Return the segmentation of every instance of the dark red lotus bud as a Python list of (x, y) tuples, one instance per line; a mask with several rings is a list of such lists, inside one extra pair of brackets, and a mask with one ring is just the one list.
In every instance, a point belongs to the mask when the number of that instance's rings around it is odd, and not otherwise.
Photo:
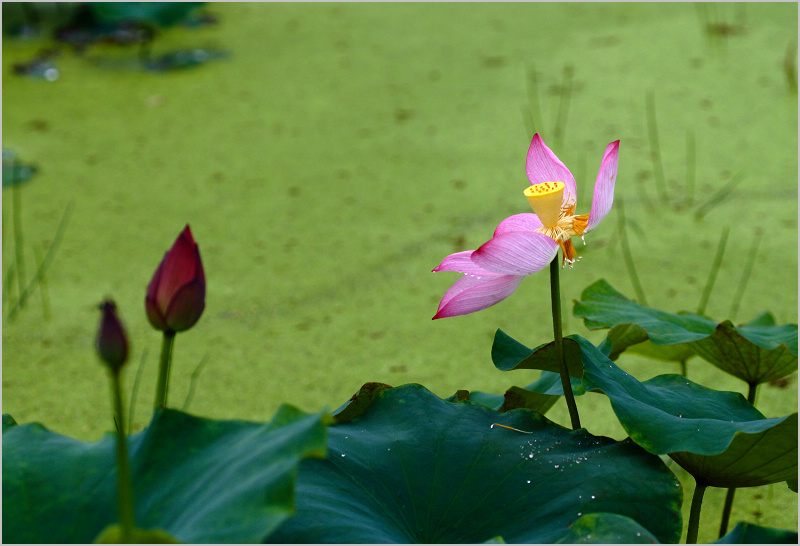
[(106, 299), (100, 306), (102, 312), (102, 316), (96, 342), (96, 347), (101, 358), (111, 369), (113, 373), (118, 373), (127, 360), (128, 354), (128, 344), (126, 335), (120, 320), (117, 315), (115, 302)]
[(190, 329), (199, 319), (205, 307), (205, 277), (198, 247), (193, 238), (188, 224), (165, 256), (148, 285), (146, 299), (146, 310), (149, 321), (157, 330), (178, 332)]

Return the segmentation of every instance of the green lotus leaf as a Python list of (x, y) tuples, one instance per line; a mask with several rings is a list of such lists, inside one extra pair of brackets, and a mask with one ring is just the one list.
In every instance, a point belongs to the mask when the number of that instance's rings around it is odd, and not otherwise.
[[(724, 487), (738, 487), (786, 481), (790, 483), (797, 481), (797, 414), (777, 418), (767, 419), (739, 393), (717, 391), (704, 387), (676, 374), (658, 376), (645, 382), (640, 382), (619, 368), (598, 348), (582, 337), (575, 335), (564, 338), (565, 346), (578, 347), (581, 352), (584, 372), (581, 389), (572, 389), (577, 394), (592, 390), (606, 393), (620, 422), (633, 441), (655, 455), (668, 454), (691, 473), (709, 485)], [(539, 353), (535, 350), (528, 359), (535, 359)], [(561, 385), (554, 385), (550, 391), (556, 391)]]
[[(627, 440), (622, 442), (560, 427), (534, 411), (522, 409), (501, 413), (473, 401), (447, 402), (417, 384), (382, 391), (361, 415), (329, 428), (329, 459), (302, 461), (297, 484), (297, 513), (267, 539), (274, 543), (447, 543), (496, 541), (549, 543), (567, 536), (570, 526), (583, 515), (596, 512), (614, 513), (631, 518), (663, 543), (680, 539), (682, 488), (661, 460)], [(526, 431), (522, 433), (498, 427), (495, 423)]]
[(733, 530), (725, 536), (714, 542), (718, 544), (798, 544), (798, 533), (795, 531), (790, 531), (770, 528), (744, 522), (739, 522)]
[(628, 350), (633, 353), (657, 360), (680, 363), (688, 361), (692, 357), (697, 356), (696, 352), (691, 348), (691, 344), (661, 345), (655, 345), (648, 339), (640, 343), (630, 346)]
[(561, 539), (556, 543), (575, 544), (585, 543), (594, 544), (602, 543), (615, 544), (650, 544), (658, 542), (657, 538), (634, 520), (630, 518), (616, 514), (600, 513), (584, 514), (570, 527), (566, 536)]
[[(304, 457), (324, 457), (328, 414), (307, 415), (289, 406), (282, 406), (271, 422), (264, 424), (235, 421), (211, 421), (170, 409), (157, 412), (147, 429), (128, 438), (135, 506), (135, 523), (141, 529), (158, 529), (183, 542), (259, 542), (289, 517), (293, 510), (294, 481), (299, 463)], [(90, 543), (118, 519), (115, 456), (115, 437), (109, 433), (97, 442), (83, 442), (53, 433), (38, 424), (4, 426), (3, 435), (3, 540), (16, 543)]]
[[(497, 329), (492, 346), (492, 359), (496, 367), (502, 371), (507, 371), (519, 369), (535, 369), (547, 371), (558, 374), (560, 371), (555, 352), (555, 342), (543, 344), (532, 350), (510, 337), (503, 330)], [(583, 368), (579, 349), (572, 345), (564, 347), (566, 361), (569, 375), (576, 378), (581, 378), (583, 374)], [(535, 351), (537, 353), (536, 358), (532, 356)]]
[(467, 392), (465, 396), (459, 397), (458, 393), (444, 400), (450, 401), (457, 401), (470, 400), (502, 412), (523, 408), (533, 410), (544, 415), (558, 400), (563, 394), (547, 394), (556, 382), (560, 384), (560, 375), (549, 372), (543, 372), (539, 380), (523, 388), (515, 386), (510, 387), (504, 395), (487, 393), (477, 391)]
[(668, 345), (688, 342), (707, 337), (713, 333), (717, 323), (705, 317), (689, 313), (672, 314), (638, 304), (617, 291), (606, 281), (601, 279), (586, 288), (581, 295), (581, 301), (574, 301), (573, 314), (584, 319), (585, 325), (590, 329), (610, 328), (617, 325), (632, 323), (644, 330), (655, 345)]
[[(728, 320), (718, 325), (713, 335), (688, 344), (699, 356), (723, 370), (745, 381), (751, 386), (779, 379), (798, 370), (797, 342), (797, 329), (787, 331), (785, 327), (776, 327), (771, 330), (779, 330), (782, 339), (787, 339), (791, 345), (791, 337), (794, 336), (794, 347), (790, 348), (786, 343), (778, 343), (778, 338), (758, 333), (754, 335), (753, 330), (746, 327), (737, 328)], [(760, 346), (751, 340), (754, 338), (767, 348)]]
[[(729, 321), (718, 323), (705, 317), (685, 312), (673, 314), (643, 306), (625, 297), (604, 280), (599, 280), (584, 290), (580, 301), (575, 302), (573, 313), (582, 318), (589, 329), (612, 328), (603, 348), (613, 360), (627, 348), (649, 339), (653, 345), (638, 352), (657, 359), (684, 361), (695, 353), (721, 369), (753, 385), (779, 379), (797, 370), (798, 338), (796, 325), (775, 325), (774, 317), (766, 312), (746, 325), (736, 327)], [(664, 346), (680, 345), (669, 349)]]
[(374, 382), (370, 382), (363, 385), (356, 394), (353, 395), (348, 401), (332, 413), (337, 422), (346, 421), (358, 416), (362, 413), (383, 390), (391, 389), (391, 386), (383, 383)]
[(764, 485), (784, 481), (797, 481), (797, 467), (798, 454), (797, 431), (797, 413), (793, 413), (776, 425), (761, 432), (748, 434), (740, 432), (736, 433), (728, 449), (717, 455), (700, 455), (686, 452), (670, 453), (670, 457), (693, 475), (698, 482), (717, 487), (746, 487)]

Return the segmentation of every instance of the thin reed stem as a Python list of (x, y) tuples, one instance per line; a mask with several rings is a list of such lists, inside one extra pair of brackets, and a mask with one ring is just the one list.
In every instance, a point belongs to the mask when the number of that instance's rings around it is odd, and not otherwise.
[(760, 231), (755, 235), (749, 251), (746, 265), (738, 285), (729, 314), (730, 320), (734, 320), (740, 305), (743, 298), (744, 292), (752, 272), (755, 262), (760, 241), (762, 235)]
[(14, 228), (15, 252), (16, 273), (18, 289), (18, 300), (17, 305), (21, 308), (24, 304), (23, 298), (24, 290), (24, 257), (23, 250), (24, 246), (22, 225), (21, 212), (21, 189), (19, 183), (12, 185), (12, 213)]
[(744, 179), (745, 171), (743, 170), (735, 174), (729, 183), (722, 187), (697, 209), (694, 216), (696, 221), (702, 221), (705, 216), (714, 208), (718, 206), (724, 201), (733, 195), (733, 191), (738, 184)]
[(569, 412), (573, 430), (577, 430), (581, 428), (578, 412), (571, 386), (570, 378), (568, 372), (563, 345), (561, 307), (559, 272), (558, 255), (556, 255), (550, 265), (550, 276), (552, 311), (554, 336), (556, 355), (559, 367), (562, 385)]
[[(39, 284), (39, 290), (43, 316), (45, 321), (49, 321), (51, 317), (50, 311), (48, 286), (46, 281), (46, 277), (44, 273), (42, 273)], [(43, 262), (41, 251), (35, 246), (33, 247), (34, 257), (37, 263), (37, 270)]]
[(646, 102), (648, 133), (650, 144), (651, 158), (653, 165), (653, 169), (656, 186), (662, 204), (668, 204), (668, 196), (664, 173), (659, 141), (655, 107), (655, 92), (651, 90), (646, 93)]
[(695, 184), (696, 180), (696, 145), (694, 132), (687, 130), (686, 135), (686, 171), (685, 175), (686, 179), (685, 194), (685, 202), (688, 207), (693, 206)]
[(201, 360), (198, 365), (193, 372), (191, 376), (189, 390), (185, 399), (182, 411), (187, 411), (195, 392), (196, 384), (200, 374), (208, 359), (207, 353)]
[(128, 417), (128, 434), (131, 435), (134, 420), (135, 410), (135, 404), (138, 397), (138, 391), (142, 373), (146, 359), (147, 351), (146, 348), (142, 354), (133, 385), (131, 395)]
[(55, 253), (60, 245), (69, 219), (74, 206), (74, 201), (70, 201), (61, 218), (54, 239), (41, 263), (38, 268), (34, 277), (21, 295), (19, 300), (9, 313), (8, 319), (13, 320), (27, 299), (41, 280), (50, 266), (55, 256)]
[(730, 229), (726, 226), (723, 230), (718, 244), (717, 249), (710, 273), (702, 294), (700, 303), (698, 307), (697, 314), (701, 315), (704, 314), (722, 261), (724, 254)]
[(527, 85), (527, 93), (532, 133), (528, 136), (531, 140), (534, 134), (542, 127), (542, 115), (540, 105), (537, 75), (535, 65), (532, 65), (527, 72), (528, 77), (526, 81)]
[(630, 249), (627, 234), (627, 225), (625, 217), (623, 200), (619, 197), (617, 206), (618, 212), (618, 227), (622, 251), (625, 264), (635, 291), (637, 295), (637, 299), (639, 303), (646, 306), (647, 302), (643, 289), (636, 272), (635, 265)]
[(565, 65), (563, 71), (563, 77), (560, 96), (559, 107), (553, 133), (555, 148), (559, 149), (563, 148), (570, 101), (572, 88), (572, 79), (574, 71), (572, 65)]

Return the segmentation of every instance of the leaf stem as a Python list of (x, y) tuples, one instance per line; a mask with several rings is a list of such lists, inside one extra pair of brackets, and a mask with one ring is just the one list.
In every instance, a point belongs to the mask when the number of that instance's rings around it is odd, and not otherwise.
[[(726, 535), (735, 494), (736, 488), (732, 487), (733, 488), (728, 488), (723, 508), (719, 533), (719, 539)], [(755, 405), (755, 402), (757, 394), (758, 383), (748, 383), (748, 390), (747, 399), (750, 404)]]
[(167, 329), (164, 334), (160, 359), (159, 366), (157, 389), (154, 407), (154, 410), (166, 407), (168, 390), (168, 386), (171, 358), (173, 345), (176, 332)]
[(728, 488), (724, 504), (721, 520), (719, 534), (719, 538), (722, 538), (727, 532), (731, 512), (735, 493), (737, 488)]
[(581, 426), (568, 371), (565, 359), (562, 332), (561, 304), (559, 274), (558, 253), (550, 264), (550, 276), (552, 311), (554, 336), (556, 355), (559, 367), (562, 385), (570, 416), (572, 426), (573, 430), (579, 430)]
[(111, 372), (113, 393), (117, 443), (116, 456), (118, 480), (118, 503), (122, 543), (131, 543), (133, 538), (134, 520), (134, 508), (132, 487), (125, 432), (123, 408), (119, 373)]
[(696, 487), (692, 499), (689, 522), (688, 521), (686, 544), (696, 544), (698, 534), (701, 508), (704, 494), (707, 487), (707, 484), (700, 482), (696, 482)]

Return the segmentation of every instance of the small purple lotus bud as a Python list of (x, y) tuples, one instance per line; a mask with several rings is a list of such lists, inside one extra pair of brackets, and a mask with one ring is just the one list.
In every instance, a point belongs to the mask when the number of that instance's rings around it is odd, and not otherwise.
[(128, 355), (128, 344), (126, 335), (123, 327), (117, 315), (115, 303), (111, 300), (106, 300), (99, 306), (102, 312), (102, 316), (96, 342), (96, 347), (100, 357), (111, 369), (113, 373), (117, 374), (126, 362)]

